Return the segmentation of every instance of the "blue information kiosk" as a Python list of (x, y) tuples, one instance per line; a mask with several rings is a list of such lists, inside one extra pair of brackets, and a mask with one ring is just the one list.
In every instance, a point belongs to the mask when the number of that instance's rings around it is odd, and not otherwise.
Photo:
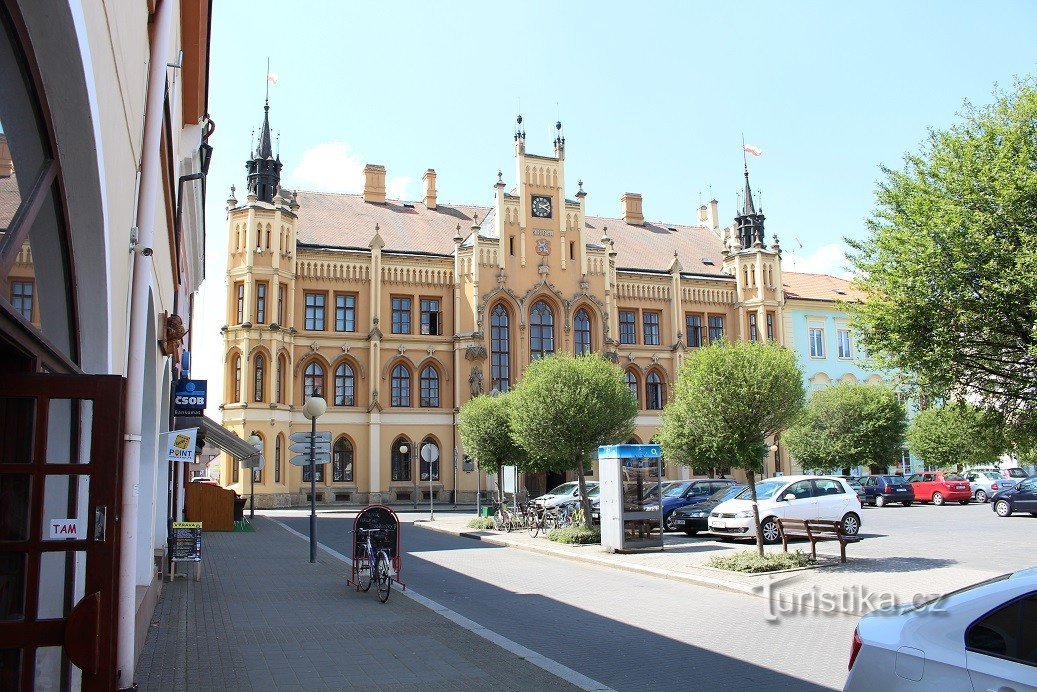
[[(601, 546), (609, 553), (646, 549), (663, 549), (662, 521), (663, 517), (662, 507), (658, 499), (663, 470), (663, 459), (660, 445), (654, 444), (625, 444), (598, 447), (600, 489)], [(655, 508), (651, 511), (646, 510), (648, 506)]]

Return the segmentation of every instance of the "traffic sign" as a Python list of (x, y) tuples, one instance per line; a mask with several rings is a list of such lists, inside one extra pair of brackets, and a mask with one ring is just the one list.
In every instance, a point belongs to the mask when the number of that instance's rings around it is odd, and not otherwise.
[[(290, 464), (303, 467), (310, 466), (310, 460), (308, 455), (296, 455), (289, 460)], [(331, 459), (329, 454), (317, 454), (315, 457), (315, 464), (320, 465), (330, 463)]]
[[(293, 452), (300, 452), (308, 454), (310, 450), (310, 442), (299, 442), (289, 446), (289, 450)], [(330, 453), (331, 449), (330, 442), (316, 442), (313, 446), (313, 451), (316, 453)]]
[[(311, 438), (311, 433), (307, 432), (298, 432), (290, 434), (290, 439), (294, 442), (309, 442)], [(330, 432), (317, 432), (313, 439), (317, 442), (331, 442), (331, 437)]]

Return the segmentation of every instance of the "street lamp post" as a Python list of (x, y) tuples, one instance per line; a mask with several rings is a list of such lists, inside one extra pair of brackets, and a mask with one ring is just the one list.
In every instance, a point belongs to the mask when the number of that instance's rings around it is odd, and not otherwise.
[(311, 475), (310, 548), (309, 563), (315, 563), (316, 555), (316, 480), (315, 447), (317, 419), (326, 412), (327, 406), (326, 402), (316, 390), (313, 396), (306, 399), (303, 408), (303, 415), (311, 421), (309, 464)]
[[(420, 455), (417, 455), (417, 468), (411, 469), (413, 477), (412, 507), (415, 511), (417, 508), (418, 478), (420, 474)], [(409, 448), (406, 444), (401, 444), (400, 449), (401, 454), (407, 455)], [(408, 458), (408, 466), (410, 469), (410, 463)]]
[[(254, 494), (255, 472), (255, 468), (250, 468), (250, 487), (249, 510), (249, 523), (254, 525)], [(254, 430), (248, 440), (257, 451), (262, 450), (262, 439)]]

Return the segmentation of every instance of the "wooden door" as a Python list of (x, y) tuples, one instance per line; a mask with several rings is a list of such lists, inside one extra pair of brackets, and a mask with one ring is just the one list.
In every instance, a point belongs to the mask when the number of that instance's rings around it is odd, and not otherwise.
[(3, 374), (0, 378), (0, 690), (66, 689), (115, 690), (119, 540), (120, 472), (124, 381), (116, 375)]

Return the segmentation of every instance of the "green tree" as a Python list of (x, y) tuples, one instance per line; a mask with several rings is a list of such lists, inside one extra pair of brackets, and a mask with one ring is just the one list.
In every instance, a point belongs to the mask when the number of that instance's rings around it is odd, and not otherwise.
[(530, 467), (537, 470), (558, 472), (573, 471), (577, 473), (586, 527), (591, 528), (590, 504), (586, 494), (584, 470), (589, 468), (599, 446), (619, 443), (627, 440), (633, 431), (637, 408), (619, 368), (596, 354), (574, 357), (563, 353), (533, 361), (524, 371), (522, 379), (513, 392), (514, 399), (511, 417), (511, 432), (528, 456)]
[(1002, 422), (998, 416), (980, 409), (970, 404), (955, 402), (921, 411), (914, 418), (907, 434), (908, 449), (927, 465), (947, 470), (952, 470), (981, 464), (996, 463), (1008, 446)]
[(855, 286), (868, 294), (866, 301), (849, 305), (866, 348), (880, 365), (904, 371), (926, 395), (974, 401), (1007, 416), (1037, 410), (1037, 235), (1033, 219), (1037, 218), (1037, 85), (1032, 78), (1018, 84), (1012, 94), (996, 92), (994, 103), (982, 109), (966, 104), (961, 121), (946, 131), (932, 131), (919, 153), (906, 155), (902, 171), (883, 167), (884, 178), (877, 190), (877, 207), (869, 221), (869, 237), (859, 241), (849, 240), (848, 259), (856, 270)]
[(461, 407), (458, 420), (459, 434), (466, 453), (474, 458), (479, 468), (487, 472), (496, 474), (499, 496), (503, 497), (502, 476), (501, 467), (505, 465), (523, 465), (525, 455), (521, 447), (517, 444), (510, 431), (510, 414), (513, 394), (507, 393), (498, 395), (483, 395), (472, 398)]
[(745, 470), (751, 496), (759, 553), (763, 555), (763, 539), (756, 500), (755, 473), (762, 471), (764, 457), (768, 450), (766, 439), (785, 430), (801, 412), (805, 396), (802, 384), (802, 375), (793, 352), (775, 344), (741, 342), (736, 344), (719, 344), (697, 350), (689, 355), (679, 371), (673, 401), (664, 411), (659, 437), (666, 456), (686, 465), (696, 459), (709, 466), (730, 466)]
[(893, 391), (881, 385), (845, 383), (815, 392), (810, 397), (802, 415), (781, 438), (802, 468), (826, 472), (859, 465), (867, 465), (873, 473), (885, 473), (890, 465), (898, 460), (906, 429), (906, 411)]

